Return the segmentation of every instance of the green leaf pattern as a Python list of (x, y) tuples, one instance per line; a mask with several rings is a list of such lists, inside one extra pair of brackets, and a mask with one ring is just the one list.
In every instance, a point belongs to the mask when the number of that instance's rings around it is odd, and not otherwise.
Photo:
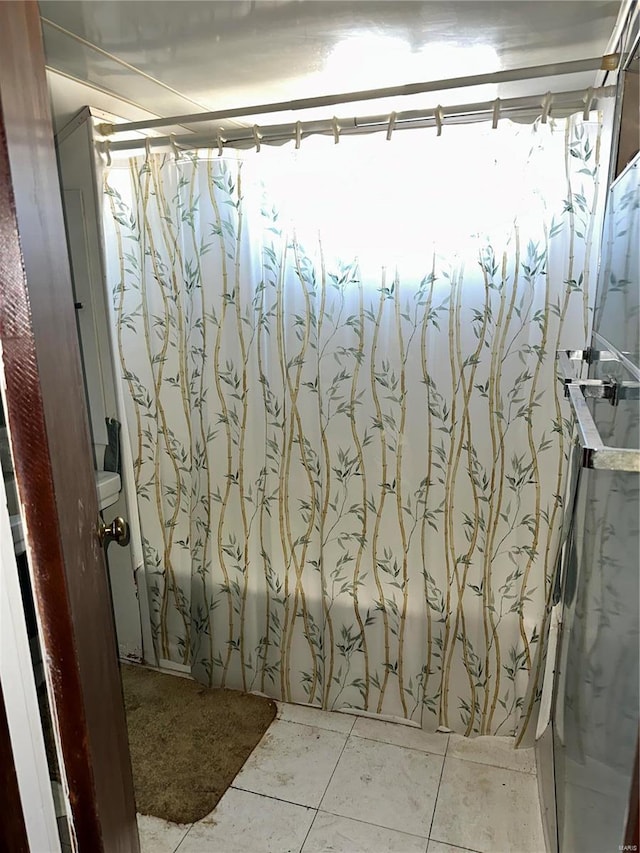
[[(361, 251), (336, 250), (327, 216), (359, 218), (358, 203), (331, 172), (338, 150), (320, 164), (332, 206), (314, 212), (314, 198), (303, 199), (314, 227), (294, 221), (301, 190), (293, 179), (284, 187), (260, 171), (272, 152), (230, 160), (202, 150), (176, 160), (165, 154), (117, 162), (106, 172), (104, 197), (108, 276), (140, 511), (152, 631), (158, 657), (188, 666), (198, 680), (330, 709), (351, 707), (469, 734), (512, 734), (532, 721), (540, 692), (548, 614), (555, 571), (572, 426), (555, 372), (555, 349), (582, 345), (588, 336), (592, 308), (588, 274), (596, 262), (600, 208), (600, 123), (572, 119), (483, 133), (498, 187), (507, 158), (504, 135), (517, 140), (524, 188), (512, 187), (519, 211), (500, 227), (482, 222), (459, 249), (431, 238), (426, 224), (452, 203), (464, 208), (466, 198), (424, 197), (387, 146), (383, 173), (398, 177), (374, 211), (381, 228), (412, 231), (412, 263), (391, 259), (384, 265)], [(442, 169), (435, 136), (414, 131), (428, 153), (411, 168), (430, 180)], [(552, 192), (536, 175), (557, 175)], [(370, 165), (370, 192), (383, 174)], [(280, 151), (294, 175), (300, 161)]]

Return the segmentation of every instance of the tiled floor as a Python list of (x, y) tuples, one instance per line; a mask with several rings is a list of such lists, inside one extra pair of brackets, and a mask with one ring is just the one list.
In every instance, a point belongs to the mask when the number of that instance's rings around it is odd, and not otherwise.
[(214, 811), (193, 826), (172, 824), (153, 817), (139, 816), (142, 853), (333, 853), (544, 853), (533, 750), (514, 750), (508, 738), (466, 739), (456, 735), (429, 734), (418, 729), (339, 713), (329, 713), (298, 706), (279, 705), (279, 714)]

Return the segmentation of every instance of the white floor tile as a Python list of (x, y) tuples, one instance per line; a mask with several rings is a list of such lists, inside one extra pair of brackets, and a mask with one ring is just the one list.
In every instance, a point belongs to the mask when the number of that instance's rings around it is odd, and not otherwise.
[(350, 737), (321, 805), (323, 811), (426, 837), (429, 833), (443, 761), (440, 756), (366, 739)]
[(485, 736), (470, 738), (455, 734), (450, 735), (447, 756), (534, 774), (536, 773), (535, 752), (534, 748), (522, 749), (514, 749), (515, 739), (508, 737)]
[(352, 729), (354, 722), (354, 716), (344, 713), (322, 711), (322, 710), (309, 706), (278, 702), (278, 719), (283, 721), (292, 722), (348, 734)]
[(211, 814), (191, 827), (177, 853), (299, 853), (315, 814), (314, 810), (251, 793), (230, 788), (225, 794)]
[(445, 755), (449, 735), (443, 734), (429, 733), (421, 729), (400, 724), (376, 720), (364, 717), (358, 717), (351, 733), (352, 735), (360, 737), (441, 755)]
[(427, 853), (476, 853), (466, 848), (462, 848), (439, 842), (434, 840), (430, 840)]
[(276, 720), (271, 725), (263, 738), (232, 783), (234, 787), (277, 798), (301, 805), (317, 808), (336, 765), (347, 738), (346, 734), (284, 721)]
[(375, 853), (425, 853), (428, 839), (333, 815), (319, 811), (301, 853)]
[(177, 824), (152, 816), (138, 814), (137, 819), (141, 853), (173, 853), (183, 839), (190, 828), (189, 824), (185, 825)]
[(430, 835), (432, 839), (485, 853), (542, 853), (545, 849), (538, 797), (537, 783), (534, 775), (454, 758), (447, 756), (445, 763)]

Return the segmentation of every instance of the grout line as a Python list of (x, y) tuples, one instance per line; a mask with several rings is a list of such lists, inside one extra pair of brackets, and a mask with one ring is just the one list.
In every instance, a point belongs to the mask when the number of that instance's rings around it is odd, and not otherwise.
[(413, 833), (403, 829), (401, 830), (396, 828), (370, 822), (362, 819), (336, 813), (321, 809), (318, 809), (318, 812), (323, 814), (363, 824), (369, 826), (385, 830), (390, 832), (394, 832), (406, 835), (418, 839), (427, 841), (429, 839), (426, 836)]
[(506, 767), (503, 765), (494, 764), (490, 762), (482, 761), (464, 756), (450, 754), (452, 755), (447, 754), (444, 756), (456, 761), (460, 760), (468, 763), (472, 763), (480, 766), (491, 767), (495, 769), (503, 770), (509, 772), (517, 772), (529, 777), (537, 778), (537, 771), (529, 771), (518, 768), (510, 767)]
[(444, 845), (456, 851), (460, 851), (460, 853), (480, 853), (480, 851), (477, 851), (471, 848), (464, 847), (460, 847), (449, 842), (444, 842), (439, 840), (435, 838), (430, 838), (429, 842), (433, 841), (438, 844)]
[(416, 747), (403, 744), (399, 744), (388, 741), (381, 740), (371, 737), (364, 736), (356, 733), (354, 733), (350, 736), (358, 739), (365, 740), (386, 745), (414, 751), (418, 752), (424, 755), (432, 755), (440, 758), (444, 758), (446, 754), (446, 747), (444, 753), (438, 753)]
[(179, 849), (187, 837), (189, 833), (195, 824), (196, 823), (192, 823), (189, 827), (187, 831), (185, 833), (177, 846), (174, 850), (173, 853), (178, 853)]
[(441, 841), (435, 838), (430, 837), (428, 842), (433, 841), (439, 844), (447, 846), (452, 848), (452, 849), (461, 851), (461, 853), (480, 853), (480, 851), (475, 850), (471, 848), (465, 847), (461, 847), (458, 845), (452, 844), (449, 842)]
[(302, 853), (307, 840), (316, 820), (319, 813), (319, 809), (315, 809), (315, 813), (308, 830), (299, 849), (300, 853)]
[(350, 734), (345, 738), (345, 742), (341, 750), (335, 765), (325, 788), (320, 799), (318, 807), (319, 811), (322, 803), (335, 774), (338, 765), (340, 761), (348, 743), (351, 736)]
[(279, 722), (294, 725), (299, 725), (308, 728), (313, 728), (321, 731), (330, 732), (344, 736), (349, 737), (351, 732), (351, 728), (348, 732), (344, 730), (331, 729), (311, 723), (312, 722), (307, 723), (285, 719), (279, 717), (275, 717), (270, 726), (275, 722)]
[(318, 807), (311, 806), (272, 795), (262, 793), (246, 788), (240, 787), (232, 783), (227, 790), (227, 791), (231, 789), (245, 793), (249, 793), (255, 796), (262, 797), (266, 799), (285, 803), (309, 810), (315, 811)]
[[(442, 779), (444, 772), (445, 765), (446, 759), (446, 753), (442, 758), (442, 766), (435, 797), (433, 811), (429, 829), (428, 837), (430, 839), (436, 812)], [(447, 746), (448, 749), (448, 743)]]
[[(308, 711), (316, 711), (325, 714), (334, 715), (344, 719), (351, 719), (350, 732), (353, 728), (359, 716), (345, 711), (327, 711), (317, 706), (288, 702), (283, 702), (280, 700), (273, 700), (277, 703), (278, 712), (276, 718), (285, 722), (299, 722), (297, 721), (285, 719), (282, 715), (287, 707), (292, 707), (302, 709), (302, 715)], [(315, 725), (311, 723), (308, 724), (302, 723), (306, 725)], [(335, 729), (329, 729), (327, 730), (339, 731)], [(345, 733), (341, 729), (339, 733)]]
[(523, 770), (518, 768), (505, 767), (502, 765), (494, 764), (490, 762), (482, 761), (465, 756), (451, 754), (449, 756), (449, 749), (451, 745), (451, 734), (457, 734), (455, 733), (450, 733), (445, 753), (445, 757), (449, 757), (455, 760), (460, 760), (504, 770), (514, 770), (514, 772), (524, 773), (525, 775), (537, 777), (537, 767), (532, 771)]

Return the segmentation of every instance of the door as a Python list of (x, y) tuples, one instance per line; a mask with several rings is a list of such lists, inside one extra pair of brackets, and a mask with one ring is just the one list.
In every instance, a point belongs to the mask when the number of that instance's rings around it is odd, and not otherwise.
[[(93, 166), (95, 148), (89, 114), (83, 121), (58, 138), (57, 156), (63, 190), (63, 204), (68, 242), (85, 390), (88, 405), (96, 473), (104, 468), (105, 448), (108, 442), (106, 420), (119, 418), (109, 331), (110, 320), (106, 303), (101, 253), (101, 223), (98, 212), (97, 182)], [(133, 544), (123, 547), (111, 546), (106, 555), (114, 610), (119, 659), (137, 662), (144, 660), (139, 596), (146, 592), (137, 588)], [(121, 465), (121, 494), (102, 509), (104, 520), (108, 525), (118, 516), (133, 519), (125, 494), (125, 483), (131, 472), (127, 465)], [(132, 527), (132, 540), (138, 529)]]
[(40, 640), (44, 650), (46, 681), (70, 804), (75, 847), (82, 852), (117, 851), (135, 853), (139, 850), (131, 772), (112, 611), (103, 553), (96, 536), (97, 504), (54, 146), (37, 3), (19, 1), (0, 5), (0, 349), (6, 392), (6, 410)]
[(637, 155), (612, 185), (608, 196), (591, 351), (587, 352), (590, 382), (569, 388), (581, 441), (580, 460), (581, 467), (571, 539), (563, 570), (562, 629), (555, 689), (554, 743), (559, 853), (598, 853), (623, 849), (637, 749), (639, 696), (638, 659), (639, 650), (640, 460), (640, 320), (639, 255), (640, 160)]

